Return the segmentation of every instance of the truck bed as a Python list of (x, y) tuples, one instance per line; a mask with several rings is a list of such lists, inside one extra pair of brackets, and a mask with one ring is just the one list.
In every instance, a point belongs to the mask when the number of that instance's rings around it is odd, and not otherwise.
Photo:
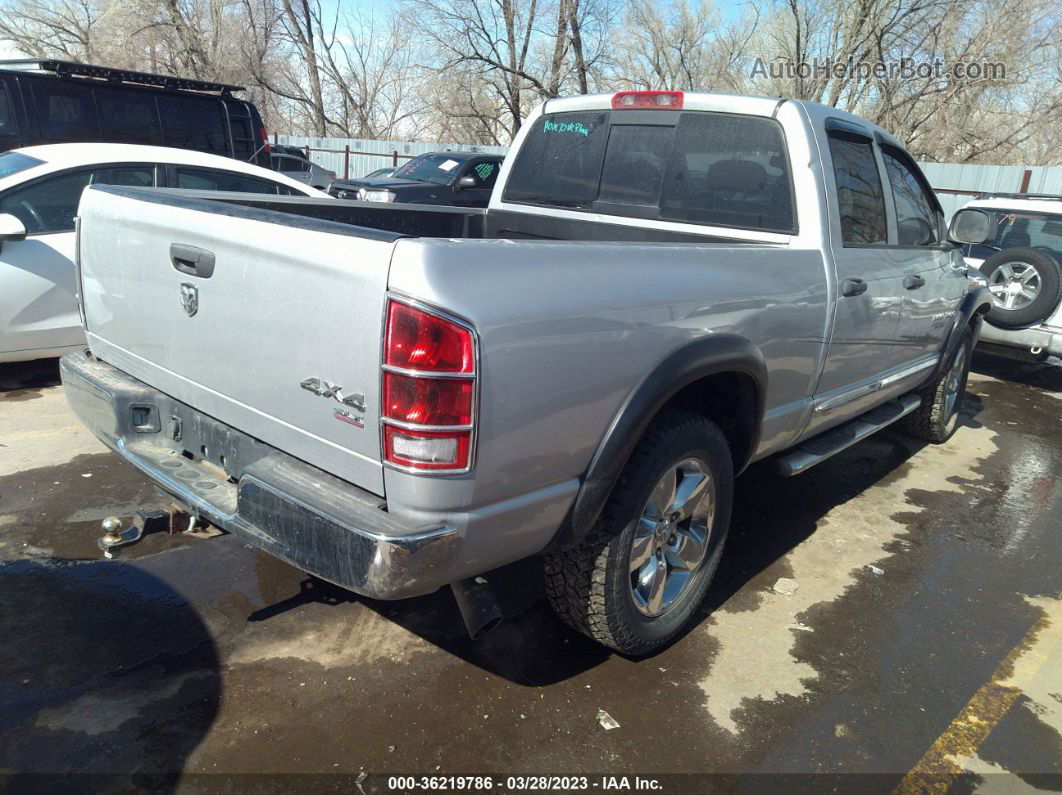
[[(179, 190), (166, 192), (205, 202), (234, 204), (368, 229), (386, 231), (410, 237), (565, 240), (651, 242), (715, 242), (738, 246), (744, 242), (721, 237), (659, 229), (646, 225), (633, 225), (610, 222), (589, 213), (585, 219), (561, 219), (540, 214), (478, 208), (404, 204), (389, 204), (347, 200), (265, 196)], [(132, 188), (132, 192), (149, 191), (154, 189)]]

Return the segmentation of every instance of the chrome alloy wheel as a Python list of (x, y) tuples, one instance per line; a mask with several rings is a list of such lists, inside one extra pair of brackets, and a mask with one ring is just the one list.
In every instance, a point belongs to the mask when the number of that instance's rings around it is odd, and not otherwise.
[(1023, 262), (1006, 262), (994, 269), (988, 280), (990, 291), (994, 305), (1007, 310), (1020, 309), (1036, 299), (1042, 286), (1040, 274), (1033, 265)]
[(960, 397), (959, 393), (962, 382), (967, 353), (967, 344), (965, 341), (957, 351), (947, 375), (945, 383), (945, 419), (950, 421), (956, 411), (958, 401)]
[(706, 463), (700, 459), (688, 458), (668, 468), (655, 486), (638, 520), (631, 549), (629, 564), (631, 593), (636, 607), (644, 616), (657, 617), (668, 611), (689, 588), (706, 557), (717, 502), (715, 485)]

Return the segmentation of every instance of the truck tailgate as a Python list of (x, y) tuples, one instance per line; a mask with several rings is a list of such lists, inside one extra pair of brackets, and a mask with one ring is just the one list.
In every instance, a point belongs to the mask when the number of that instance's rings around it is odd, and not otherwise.
[(377, 494), (383, 494), (378, 418), (381, 334), (388, 271), (395, 234), (166, 192), (119, 188), (86, 189), (80, 207), (80, 288), (89, 347), (97, 357), (177, 399), (256, 438)]

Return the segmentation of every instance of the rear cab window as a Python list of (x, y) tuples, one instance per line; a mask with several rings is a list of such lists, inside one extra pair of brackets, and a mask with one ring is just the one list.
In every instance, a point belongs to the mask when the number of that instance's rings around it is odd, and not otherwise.
[(793, 234), (796, 230), (791, 172), (781, 125), (771, 118), (702, 111), (599, 111), (549, 114), (537, 120), (516, 158), (503, 195), (503, 201), (657, 220)]

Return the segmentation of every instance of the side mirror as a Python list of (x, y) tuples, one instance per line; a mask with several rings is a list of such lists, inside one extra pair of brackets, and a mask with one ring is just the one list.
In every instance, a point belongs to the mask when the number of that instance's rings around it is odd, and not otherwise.
[(0, 214), (0, 250), (2, 250), (3, 243), (7, 241), (19, 241), (25, 239), (27, 232), (26, 227), (20, 219), (13, 215), (9, 214)]
[(465, 176), (460, 178), (458, 182), (458, 187), (462, 189), (469, 188), (475, 188), (477, 185), (475, 178), (471, 176)]
[(959, 210), (953, 215), (949, 227), (949, 239), (953, 242), (963, 245), (979, 245), (993, 240), (995, 236), (995, 231), (992, 219), (988, 213), (978, 209), (969, 208)]

